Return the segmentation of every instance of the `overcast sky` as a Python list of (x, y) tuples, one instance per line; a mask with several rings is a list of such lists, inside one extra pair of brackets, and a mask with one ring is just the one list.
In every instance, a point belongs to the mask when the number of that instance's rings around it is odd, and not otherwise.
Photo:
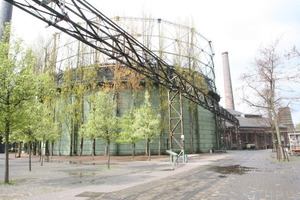
[[(229, 56), (234, 94), (236, 97), (241, 92), (238, 90), (241, 74), (247, 65), (248, 66), (253, 59), (261, 45), (270, 43), (276, 39), (281, 38), (281, 42), (282, 50), (289, 50), (294, 46), (300, 47), (300, 0), (253, 0), (249, 1), (237, 0), (142, 0), (119, 0), (115, 1), (91, 0), (89, 2), (100, 11), (109, 17), (116, 16), (141, 17), (145, 13), (153, 18), (161, 18), (165, 20), (178, 23), (188, 20), (192, 21), (198, 31), (207, 38), (213, 42), (215, 54), (214, 60), (215, 64), (217, 89), (223, 97), (222, 57), (221, 53), (227, 51)], [(32, 17), (15, 8), (13, 15), (13, 25), (18, 34), (25, 39), (26, 43), (31, 43), (37, 34), (46, 34), (50, 29), (45, 29), (45, 25)], [(294, 123), (300, 123), (300, 104), (291, 104)], [(250, 112), (250, 110), (235, 97), (236, 106), (236, 110), (243, 112)], [(220, 105), (224, 105), (223, 98)]]

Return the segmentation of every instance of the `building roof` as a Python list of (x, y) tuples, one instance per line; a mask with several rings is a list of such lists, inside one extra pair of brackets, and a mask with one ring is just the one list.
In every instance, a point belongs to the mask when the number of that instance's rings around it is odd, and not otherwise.
[(226, 109), (229, 113), (235, 116), (242, 116), (243, 113), (240, 112), (232, 109)]
[[(249, 114), (245, 114), (241, 112), (235, 110), (229, 109), (226, 110), (236, 117), (239, 121), (239, 128), (240, 130), (244, 129), (248, 130), (251, 129), (255, 130), (260, 129), (269, 129), (270, 127), (270, 123), (268, 122), (268, 118), (265, 118), (260, 115)], [(280, 128), (282, 129), (286, 129), (287, 127), (282, 124), (280, 124)], [(227, 123), (227, 127), (233, 126), (231, 124)]]
[(251, 117), (251, 118), (239, 116), (240, 117), (235, 117), (239, 120), (240, 126), (241, 128), (246, 127), (244, 128), (248, 127), (251, 128), (249, 127), (256, 128), (254, 127), (259, 128), (257, 127), (261, 128), (263, 127), (265, 128), (270, 127), (270, 126), (267, 119), (266, 118), (258, 117), (257, 118)]

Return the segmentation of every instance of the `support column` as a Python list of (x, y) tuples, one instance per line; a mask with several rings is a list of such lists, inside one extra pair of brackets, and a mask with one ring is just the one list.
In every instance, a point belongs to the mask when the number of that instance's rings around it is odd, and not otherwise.
[(169, 90), (168, 94), (169, 112), (169, 122), (170, 142), (170, 150), (180, 151), (178, 155), (176, 156), (181, 157), (183, 162), (187, 162), (187, 157), (185, 153), (185, 139), (183, 121), (183, 113), (182, 96), (180, 91), (178, 90)]
[(170, 141), (170, 149), (173, 150), (184, 150), (184, 134), (183, 121), (183, 117), (182, 96), (180, 91), (173, 91), (169, 90), (168, 94), (169, 112), (169, 121)]

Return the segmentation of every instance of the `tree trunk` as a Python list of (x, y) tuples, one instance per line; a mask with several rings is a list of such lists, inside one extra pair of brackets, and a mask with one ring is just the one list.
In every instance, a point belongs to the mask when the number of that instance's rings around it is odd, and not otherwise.
[(46, 141), (45, 148), (46, 162), (49, 162), (49, 154), (50, 156), (49, 149), (49, 141)]
[(151, 161), (151, 152), (150, 145), (150, 141), (151, 140), (147, 139), (147, 147), (148, 153), (147, 151), (148, 156), (148, 160)]
[(274, 132), (273, 127), (271, 127), (271, 131), (272, 141), (273, 145), (272, 152), (276, 152), (277, 150), (276, 138), (276, 134)]
[(93, 139), (92, 142), (92, 158), (94, 161), (95, 151), (95, 139)]
[(22, 142), (19, 142), (18, 145), (18, 150), (17, 151), (18, 155), (15, 157), (20, 158), (21, 156), (22, 146)]
[(273, 104), (272, 103), (271, 110), (272, 114), (274, 117), (274, 125), (277, 138), (278, 148), (279, 162), (282, 159), (286, 160), (284, 159), (284, 155), (283, 148), (281, 142), (281, 136), (279, 127), (277, 114), (274, 108)]
[(29, 171), (32, 171), (31, 160), (31, 149), (32, 143), (30, 142), (28, 143), (28, 147), (29, 161)]
[(110, 142), (107, 142), (106, 148), (107, 160), (107, 166), (109, 170), (110, 168)]
[[(82, 111), (81, 114), (82, 118), (81, 119), (81, 128), (84, 123), (84, 96), (82, 96), (81, 99), (81, 107), (82, 105), (81, 110)], [(83, 153), (83, 149), (84, 139), (82, 135), (81, 134), (80, 150), (80, 155), (81, 157)], [(84, 73), (84, 71), (81, 72)], [(83, 78), (83, 73), (82, 76)]]
[(9, 123), (10, 122), (6, 121), (5, 132), (5, 168), (4, 183), (9, 183), (9, 138), (10, 128)]
[(41, 163), (42, 158), (42, 142), (39, 142), (38, 145), (38, 154), (40, 158), (39, 162), (40, 161)]
[(149, 156), (149, 143), (147, 138), (146, 141), (146, 150), (145, 155), (148, 156)]
[[(274, 132), (274, 125), (271, 121), (270, 123), (270, 125), (272, 140), (273, 146), (272, 150), (273, 152), (277, 150), (276, 139), (276, 134)], [(272, 119), (271, 111), (269, 110), (268, 116), (269, 114), (269, 119)]]
[(51, 158), (52, 160), (54, 149), (54, 142), (51, 142)]
[(132, 143), (131, 147), (132, 145), (132, 157), (134, 160), (135, 155), (135, 151), (136, 145), (135, 143)]
[(70, 137), (70, 150), (69, 155), (72, 156), (73, 154), (73, 141), (74, 137), (73, 139), (73, 134), (71, 130)]
[(80, 150), (80, 156), (82, 156), (83, 152), (83, 145), (84, 141), (83, 137), (81, 137)]
[(32, 145), (32, 154), (35, 155), (37, 154), (36, 147), (36, 143), (35, 141)]
[(162, 137), (163, 131), (160, 131), (159, 139), (158, 144), (158, 155), (161, 155), (161, 149), (162, 144), (161, 140), (162, 142)]
[[(61, 145), (62, 141), (61, 143), (62, 137), (62, 131), (60, 131), (59, 145), (58, 150), (58, 155), (61, 156)], [(63, 126), (64, 125), (60, 124), (61, 128), (60, 126), (60, 130), (62, 130)]]
[(278, 125), (275, 121), (276, 124), (275, 125), (277, 140), (278, 146), (278, 150), (277, 148), (279, 158), (277, 159), (280, 161), (282, 159), (286, 160), (284, 159), (284, 155), (283, 148), (281, 142), (281, 136)]
[(42, 141), (41, 144), (42, 142), (40, 150), (41, 155), (40, 159), (41, 163), (41, 166), (43, 166), (44, 157), (43, 148), (44, 143)]
[(13, 146), (13, 151), (15, 155), (15, 158), (17, 158), (17, 153), (18, 151), (16, 149), (16, 143), (14, 143)]

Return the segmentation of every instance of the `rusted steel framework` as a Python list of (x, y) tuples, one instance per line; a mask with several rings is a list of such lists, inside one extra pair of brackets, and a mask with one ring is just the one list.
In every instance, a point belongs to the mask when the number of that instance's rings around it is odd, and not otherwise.
[(171, 90), (180, 92), (182, 96), (192, 101), (237, 126), (239, 121), (232, 115), (218, 104), (218, 102), (200, 88), (191, 83), (187, 78), (182, 75), (172, 66), (167, 63), (120, 27), (90, 4), (85, 0), (70, 0), (66, 1), (58, 0), (4, 0), (21, 9), (39, 19), (69, 35), (97, 50), (111, 59), (116, 61), (140, 73)]
[[(181, 93), (177, 90), (175, 91), (169, 90), (168, 94), (169, 106), (169, 119), (170, 141), (170, 149), (173, 150), (184, 150), (184, 136), (183, 117), (183, 113), (182, 98)], [(181, 136), (179, 137), (181, 141), (178, 141), (178, 140), (176, 136), (177, 135)]]

